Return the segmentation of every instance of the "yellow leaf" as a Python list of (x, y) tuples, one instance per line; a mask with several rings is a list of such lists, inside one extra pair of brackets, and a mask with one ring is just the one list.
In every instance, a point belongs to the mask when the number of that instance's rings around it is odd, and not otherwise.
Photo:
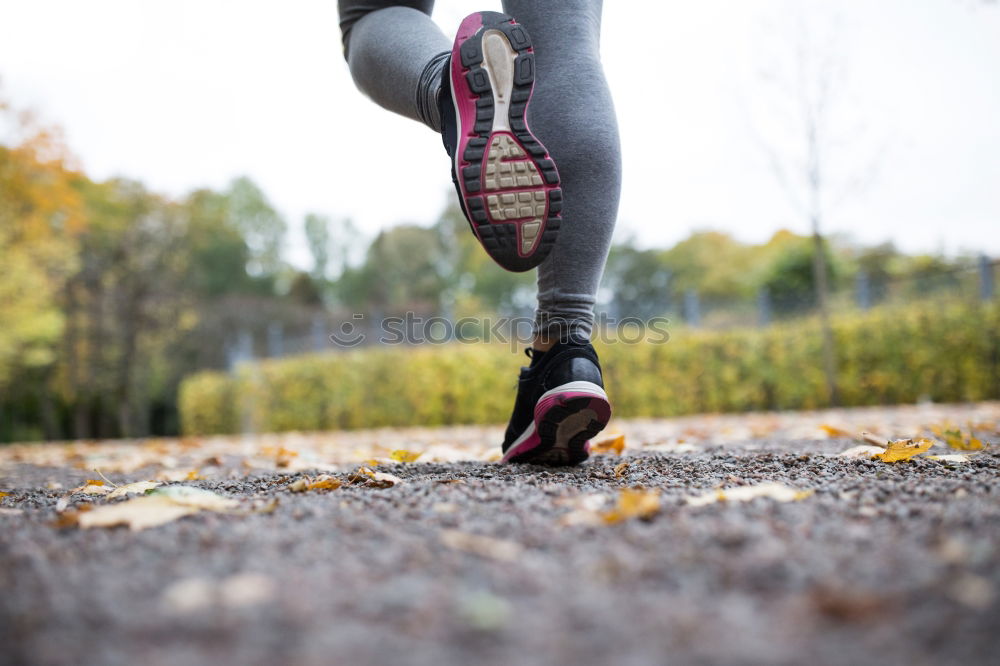
[(846, 430), (830, 425), (823, 424), (818, 427), (825, 432), (828, 436), (832, 438), (853, 437), (853, 435)]
[(9, 496), (10, 494), (11, 493), (5, 492), (0, 492), (0, 498)]
[(621, 479), (627, 471), (629, 467), (629, 463), (623, 462), (615, 466), (614, 471), (614, 475), (616, 479)]
[(289, 485), (289, 489), (293, 492), (302, 492), (316, 490), (331, 490), (339, 488), (342, 483), (339, 479), (325, 474), (319, 476), (314, 480), (307, 477), (298, 480)]
[(88, 479), (85, 485), (104, 486), (106, 481), (100, 480)]
[(620, 455), (625, 447), (625, 435), (618, 435), (609, 438), (591, 443), (590, 450), (591, 454), (606, 454), (613, 453)]
[(131, 494), (141, 494), (159, 486), (161, 482), (153, 481), (142, 481), (120, 486), (107, 495), (109, 499), (124, 496)]
[(931, 430), (937, 437), (945, 442), (950, 448), (967, 451), (980, 450), (984, 447), (982, 441), (975, 437), (971, 431), (966, 435), (962, 430), (949, 428), (940, 426), (932, 426)]
[(884, 462), (891, 462), (906, 461), (917, 455), (925, 452), (931, 448), (933, 441), (929, 439), (921, 439), (909, 440), (898, 440), (890, 441), (884, 453), (873, 455), (871, 459), (878, 459)]
[(620, 491), (615, 507), (609, 511), (602, 513), (601, 517), (606, 524), (613, 524), (633, 518), (648, 518), (656, 514), (660, 509), (659, 492), (640, 489), (625, 489)]
[(401, 449), (398, 449), (391, 452), (391, 458), (397, 462), (406, 463), (415, 462), (422, 454)]
[(374, 477), (375, 473), (369, 468), (362, 466), (357, 469), (348, 476), (348, 482), (353, 483), (365, 483)]
[(200, 470), (194, 469), (187, 473), (184, 479), (188, 481), (198, 480), (202, 480), (206, 477), (200, 476)]
[(781, 502), (797, 501), (811, 496), (815, 490), (799, 490), (774, 481), (750, 486), (742, 486), (730, 489), (717, 489), (701, 495), (687, 498), (686, 503), (691, 506), (702, 506), (719, 502), (745, 502), (757, 498), (766, 498)]

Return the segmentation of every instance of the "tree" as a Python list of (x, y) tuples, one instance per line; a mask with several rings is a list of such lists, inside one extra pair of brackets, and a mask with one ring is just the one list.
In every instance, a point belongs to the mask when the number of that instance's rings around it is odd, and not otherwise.
[(328, 217), (315, 214), (308, 214), (305, 218), (305, 232), (309, 249), (313, 259), (313, 267), (312, 274), (315, 279), (326, 279), (330, 257), (330, 229), (331, 223)]
[(236, 179), (231, 183), (226, 193), (229, 200), (229, 220), (241, 233), (249, 249), (248, 272), (252, 275), (275, 275), (282, 266), (281, 253), (287, 226), (284, 220), (273, 207), (259, 187), (245, 176)]
[(843, 138), (835, 127), (835, 108), (841, 100), (837, 97), (844, 85), (846, 69), (841, 59), (839, 22), (825, 17), (827, 30), (818, 29), (800, 13), (793, 13), (788, 42), (775, 41), (789, 47), (764, 74), (763, 81), (771, 92), (770, 105), (765, 114), (766, 122), (758, 122), (758, 128), (766, 127), (760, 141), (775, 178), (785, 193), (791, 206), (806, 222), (812, 234), (813, 280), (823, 336), (823, 365), (831, 404), (837, 404), (835, 352), (829, 313), (829, 277), (823, 228), (831, 208), (870, 182), (874, 169), (874, 159), (865, 168), (856, 164), (839, 172), (836, 163), (847, 151), (843, 148), (860, 134), (858, 128), (850, 128), (850, 138)]

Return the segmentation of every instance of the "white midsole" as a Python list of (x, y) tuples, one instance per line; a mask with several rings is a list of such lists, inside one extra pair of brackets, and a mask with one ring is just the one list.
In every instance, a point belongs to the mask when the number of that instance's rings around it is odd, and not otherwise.
[(493, 29), (485, 32), (482, 38), (483, 60), (481, 67), (486, 71), (489, 78), (494, 100), (494, 108), (492, 130), (493, 134), (500, 131), (510, 132), (509, 117), (509, 106), (513, 87), (515, 52), (504, 34), (498, 30)]
[[(540, 397), (538, 402), (556, 393), (569, 392), (584, 393), (607, 400), (606, 392), (599, 386), (591, 382), (585, 381), (574, 381), (559, 386), (546, 392)], [(536, 428), (534, 420), (532, 421), (522, 434), (514, 441), (508, 449), (508, 453), (514, 450), (531, 436), (535, 432)]]
[(587, 381), (574, 381), (562, 385), (548, 391), (539, 398), (539, 402), (549, 396), (557, 393), (568, 392), (578, 392), (590, 394), (607, 400), (606, 392), (598, 385)]

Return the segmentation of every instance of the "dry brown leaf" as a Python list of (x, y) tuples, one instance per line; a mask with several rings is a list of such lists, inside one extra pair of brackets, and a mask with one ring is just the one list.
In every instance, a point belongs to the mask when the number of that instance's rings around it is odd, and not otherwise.
[(106, 496), (111, 499), (132, 494), (141, 494), (146, 492), (161, 485), (159, 481), (141, 481), (117, 487)]
[(841, 428), (834, 426), (822, 424), (818, 427), (825, 432), (830, 438), (837, 438), (854, 437), (851, 433)]
[(495, 559), (507, 562), (513, 562), (517, 560), (523, 551), (523, 547), (519, 544), (512, 541), (468, 533), (453, 529), (442, 529), (439, 534), (439, 538), (444, 545), (450, 548), (478, 555), (482, 557)]
[(908, 461), (913, 457), (929, 450), (933, 445), (933, 441), (929, 439), (911, 439), (890, 441), (884, 453), (873, 455), (871, 459), (877, 459), (886, 462), (891, 462)]
[(350, 473), (347, 478), (348, 482), (353, 484), (362, 483), (366, 483), (373, 478), (375, 473), (369, 468), (362, 466)]
[(415, 462), (422, 454), (418, 452), (413, 452), (402, 449), (399, 449), (392, 451), (391, 456), (392, 460), (402, 463), (406, 463)]
[(615, 466), (614, 471), (614, 475), (616, 479), (621, 479), (629, 468), (629, 462), (622, 462)]
[(615, 507), (600, 515), (605, 524), (613, 524), (633, 518), (650, 518), (660, 510), (660, 503), (659, 492), (642, 489), (631, 489), (627, 488), (620, 491)]
[(109, 494), (113, 489), (104, 484), (104, 481), (99, 481), (89, 480), (84, 484), (71, 490), (70, 493), (80, 493), (90, 495), (97, 495), (101, 496)]
[(333, 490), (339, 488), (342, 484), (341, 480), (332, 476), (323, 474), (313, 479), (309, 477), (305, 477), (296, 481), (289, 485), (289, 489), (293, 492), (301, 492), (317, 490)]
[(625, 436), (622, 434), (613, 436), (604, 439), (592, 442), (590, 446), (590, 454), (608, 454), (613, 453), (617, 455), (621, 454), (625, 447)]
[(760, 484), (729, 489), (717, 489), (698, 496), (687, 497), (686, 501), (689, 506), (702, 506), (719, 502), (744, 502), (763, 497), (782, 502), (797, 501), (811, 496), (815, 490), (800, 490), (775, 482), (766, 482)]
[(862, 432), (862, 440), (873, 446), (877, 446), (884, 450), (888, 445), (888, 441), (886, 438), (875, 435), (869, 432)]
[(388, 488), (404, 482), (400, 477), (388, 473), (380, 472), (375, 472), (372, 478), (368, 483), (369, 486), (379, 488)]

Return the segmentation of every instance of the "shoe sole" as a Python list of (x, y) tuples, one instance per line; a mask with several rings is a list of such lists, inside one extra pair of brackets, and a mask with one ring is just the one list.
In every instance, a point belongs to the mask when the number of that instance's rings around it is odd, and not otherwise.
[(603, 388), (590, 382), (578, 381), (562, 385), (543, 394), (535, 406), (533, 422), (513, 443), (502, 458), (503, 463), (525, 463), (555, 466), (566, 466), (579, 464), (589, 457), (590, 439), (606, 427), (611, 415), (611, 407)]
[(476, 236), (488, 254), (504, 269), (524, 272), (536, 266), (551, 252), (559, 229), (562, 197), (556, 165), (546, 149), (528, 129), (527, 108), (534, 85), (534, 53), (527, 31), (508, 16), (493, 12), (480, 12), (468, 16), (459, 27), (451, 57), (451, 87), (458, 131), (453, 167), (453, 176), (464, 211)]

